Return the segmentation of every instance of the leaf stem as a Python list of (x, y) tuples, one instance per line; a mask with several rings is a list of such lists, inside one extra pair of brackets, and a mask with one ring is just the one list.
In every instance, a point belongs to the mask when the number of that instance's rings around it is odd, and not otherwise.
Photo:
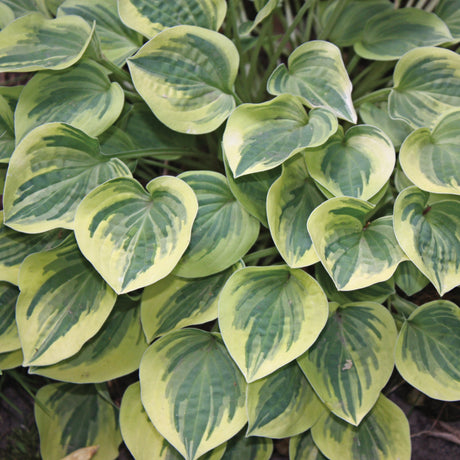
[(253, 264), (255, 261), (255, 265), (261, 259), (265, 257), (278, 254), (278, 251), (276, 247), (269, 247), (271, 248), (266, 248), (249, 254), (244, 257), (243, 260), (245, 264)]
[(121, 152), (111, 155), (105, 155), (108, 157), (114, 158), (118, 158), (123, 160), (144, 158), (145, 157), (159, 155), (183, 156), (196, 157), (204, 157), (207, 155), (205, 153), (193, 150), (188, 150), (177, 148), (146, 148), (142, 149), (138, 149)]
[(325, 28), (321, 32), (318, 36), (318, 39), (323, 40), (327, 39), (332, 30), (335, 26), (337, 22), (343, 11), (348, 4), (350, 0), (343, 0), (338, 2)]
[(132, 81), (129, 73), (123, 70), (116, 65), (112, 63), (112, 62), (105, 58), (103, 58), (98, 62), (101, 64), (105, 67), (112, 72), (113, 75), (122, 81), (128, 83), (131, 87), (132, 85)]
[(379, 102), (386, 101), (391, 91), (391, 88), (384, 88), (367, 94), (353, 101), (354, 106), (357, 107), (365, 103), (371, 102), (371, 103), (375, 102)]
[(183, 172), (183, 170), (179, 168), (173, 166), (167, 163), (155, 160), (144, 158), (143, 158), (139, 160), (141, 161), (139, 162), (162, 168), (166, 168), (177, 173), (179, 173)]

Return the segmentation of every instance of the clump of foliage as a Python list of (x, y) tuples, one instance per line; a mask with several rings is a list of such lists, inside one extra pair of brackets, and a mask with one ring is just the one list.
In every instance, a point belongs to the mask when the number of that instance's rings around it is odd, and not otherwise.
[[(0, 369), (24, 368), (55, 381), (39, 389), (35, 414), (44, 460), (56, 460), (77, 451), (95, 459), (114, 459), (122, 439), (136, 459), (269, 459), (274, 439), (290, 437), (290, 459), (373, 460), (410, 459), (410, 438), (407, 417), (382, 392), (395, 367), (407, 382), (430, 397), (448, 401), (460, 399), (460, 314), (451, 292), (460, 282), (460, 58), (456, 44), (460, 38), (460, 1), (298, 0), (0, 0), (0, 71), (30, 75), (25, 86), (0, 87), (0, 156), (4, 204), (0, 234)], [(139, 369), (139, 381), (126, 389), (119, 409), (111, 399), (106, 383)]]

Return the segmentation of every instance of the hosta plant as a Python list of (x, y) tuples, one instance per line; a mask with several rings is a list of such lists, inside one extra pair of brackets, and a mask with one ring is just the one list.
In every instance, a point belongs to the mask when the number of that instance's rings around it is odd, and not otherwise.
[[(275, 439), (290, 438), (290, 459), (373, 460), (410, 460), (409, 424), (403, 412), (389, 399), (385, 387), (396, 368), (406, 382), (433, 399), (460, 400), (460, 313), (456, 288), (460, 283), (460, 195), (460, 1), (298, 0), (0, 0), (0, 71), (22, 77), (24, 86), (0, 87), (0, 176), (3, 194), (0, 234), (0, 370), (22, 366), (47, 380), (36, 396), (36, 417), (43, 460), (59, 460), (73, 453), (100, 460), (116, 459), (122, 440), (136, 459), (270, 459)], [(128, 374), (121, 403), (112, 401), (109, 383)]]

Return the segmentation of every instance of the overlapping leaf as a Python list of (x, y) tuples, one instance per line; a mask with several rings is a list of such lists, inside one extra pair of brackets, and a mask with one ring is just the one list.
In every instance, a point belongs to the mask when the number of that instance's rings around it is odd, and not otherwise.
[(279, 0), (264, 0), (263, 6), (259, 9), (257, 4), (255, 5), (258, 10), (254, 20), (248, 21), (241, 24), (239, 32), (240, 35), (248, 35), (261, 23), (277, 8), (279, 4)]
[(410, 259), (417, 267), (433, 284), (441, 296), (460, 284), (460, 201), (452, 196), (441, 197), (440, 201), (430, 202), (430, 195), (413, 186), (405, 189), (398, 195), (394, 208), (394, 227), (396, 236), (401, 247)]
[(160, 121), (173, 130), (185, 133), (196, 134), (211, 132), (223, 123), (234, 108), (233, 86), (237, 73), (239, 62), (239, 57), (236, 47), (230, 39), (216, 32), (195, 26), (180, 25), (163, 31), (144, 45), (135, 56), (127, 61), (136, 89)]
[(121, 178), (108, 181), (86, 196), (78, 208), (76, 215), (75, 233), (79, 247), (85, 256), (113, 289), (119, 294), (125, 293), (152, 284), (168, 275), (177, 264), (189, 244), (192, 226), (199, 206), (193, 190), (183, 180), (169, 176), (161, 176), (147, 183), (147, 192), (135, 179)]
[(308, 150), (305, 157), (309, 172), (316, 181), (334, 196), (348, 196), (364, 200), (368, 200), (378, 193), (384, 186), (393, 172), (396, 160), (394, 148), (390, 140), (383, 131), (373, 126), (365, 125), (351, 127), (345, 134), (341, 127), (322, 147)]
[(259, 437), (245, 437), (244, 430), (227, 442), (225, 452), (221, 460), (268, 460), (271, 458), (273, 451), (273, 443), (270, 439)]
[(401, 148), (399, 159), (402, 168), (407, 177), (418, 187), (428, 192), (460, 195), (460, 111), (456, 110), (442, 117), (431, 132), (428, 128), (422, 128), (415, 131), (407, 138)]
[(14, 124), (13, 119), (13, 112), (6, 98), (0, 95), (0, 163), (8, 163), (11, 155), (14, 150), (15, 144)]
[(286, 266), (273, 266), (269, 267), (249, 267), (241, 269), (231, 276), (222, 290), (219, 300), (219, 325), (227, 348), (249, 383), (272, 373), (304, 353), (313, 343), (326, 323), (328, 310), (326, 297), (317, 282), (302, 270), (290, 268)]
[(392, 373), (394, 365), (394, 350), (397, 333), (395, 324), (389, 311), (379, 304), (371, 302), (359, 302), (340, 306), (334, 310), (315, 344), (297, 360), (300, 366), (323, 403), (337, 416), (354, 425), (358, 425), (373, 406)]
[(414, 128), (433, 128), (441, 116), (460, 106), (460, 55), (450, 50), (432, 47), (421, 47), (406, 53), (397, 63), (394, 73), (394, 86), (389, 97), (389, 113), (392, 118), (401, 118)]
[(0, 282), (0, 354), (2, 354), (20, 349), (21, 345), (19, 338), (15, 317), (15, 311), (16, 303), (19, 292), (15, 285), (4, 282)]
[(6, 3), (2, 2), (0, 2), (0, 30), (2, 29), (15, 19), (15, 14), (13, 10)]
[(460, 357), (458, 352), (460, 344), (460, 310), (458, 306), (451, 302), (443, 300), (437, 300), (425, 304), (414, 311), (403, 325), (398, 340), (396, 351), (396, 365), (403, 378), (412, 385), (432, 398), (451, 401), (460, 399)]
[(228, 120), (223, 137), (223, 148), (230, 167), (235, 177), (272, 169), (281, 164), (289, 158), (307, 147), (315, 147), (324, 143), (337, 129), (337, 120), (331, 111), (324, 109), (314, 109), (307, 115), (302, 105), (296, 97), (289, 95), (281, 95), (270, 101), (259, 104), (244, 104), (235, 109)]
[(116, 295), (83, 257), (79, 251), (72, 236), (56, 249), (30, 255), (22, 264), (19, 276), (19, 287), (21, 291), (17, 302), (16, 319), (25, 359), (25, 365), (50, 365), (67, 358), (78, 352), (86, 341), (97, 333), (109, 315), (115, 303)]
[(274, 71), (267, 82), (267, 89), (270, 94), (277, 95), (288, 93), (301, 98), (304, 104), (311, 108), (320, 107), (328, 109), (338, 117), (356, 124), (357, 117), (351, 98), (352, 86), (343, 62), (340, 50), (334, 44), (319, 40), (307, 42), (295, 49), (288, 58), (288, 69), (284, 64), (280, 64)]
[(4, 194), (4, 211), (5, 223), (17, 231), (32, 233), (38, 233), (60, 227), (73, 229), (76, 208), (82, 199), (95, 187), (112, 178), (123, 176), (130, 177), (131, 173), (125, 164), (118, 160), (100, 154), (98, 141), (72, 126), (61, 123), (50, 123), (41, 126), (29, 133), (17, 147), (10, 161)]
[(21, 349), (20, 349), (4, 353), (0, 353), (0, 371), (5, 370), (12, 369), (18, 367), (22, 364), (23, 360), (23, 354)]
[(69, 16), (56, 19), (46, 19), (41, 13), (33, 13), (22, 17), (10, 23), (0, 33), (0, 72), (23, 72), (47, 69), (58, 70), (69, 67), (80, 59), (90, 42), (92, 35), (92, 29), (83, 19), (77, 16)]
[(193, 329), (186, 329), (169, 333), (154, 343), (146, 352), (141, 360), (140, 375), (142, 402), (150, 419), (161, 434), (188, 460), (194, 460), (206, 452), (218, 446), (236, 434), (246, 422), (246, 415), (244, 407), (246, 386), (243, 377), (229, 355), (219, 335)]
[(26, 15), (33, 12), (40, 12), (47, 15), (47, 11), (45, 5), (44, 0), (3, 0), (1, 1), (12, 9), (14, 13), (16, 18)]
[(61, 122), (68, 123), (92, 136), (96, 136), (100, 134), (113, 124), (120, 114), (123, 107), (124, 99), (123, 91), (118, 83), (111, 83), (107, 76), (108, 71), (94, 61), (82, 60), (74, 67), (58, 72), (41, 72), (33, 77), (24, 88), (18, 101), (15, 116), (15, 128), (18, 141), (34, 128), (45, 123), (54, 122)]
[(297, 436), (291, 438), (289, 442), (289, 459), (292, 460), (327, 460), (327, 459), (316, 446), (311, 435), (311, 431), (308, 431)]
[(425, 288), (430, 282), (411, 261), (403, 261), (398, 267), (395, 273), (394, 279), (397, 285), (407, 296), (411, 296), (415, 294)]
[(314, 248), (306, 226), (309, 215), (324, 199), (322, 195), (315, 186), (307, 171), (304, 155), (297, 155), (283, 165), (283, 174), (272, 184), (267, 197), (267, 214), (271, 235), (282, 257), (291, 268), (297, 268), (311, 265), (319, 260)]
[(460, 39), (460, 0), (441, 0), (438, 4), (435, 9), (435, 13), (443, 20), (448, 27), (454, 39), (456, 40)]

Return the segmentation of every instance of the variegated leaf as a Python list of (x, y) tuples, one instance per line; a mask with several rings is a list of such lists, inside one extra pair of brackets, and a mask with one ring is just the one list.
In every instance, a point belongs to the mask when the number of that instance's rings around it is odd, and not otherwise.
[(29, 373), (42, 375), (56, 380), (75, 383), (95, 383), (108, 381), (130, 373), (138, 369), (141, 358), (148, 345), (144, 337), (140, 321), (140, 306), (139, 301), (134, 301), (127, 297), (119, 297), (111, 313), (97, 334), (84, 344), (78, 353), (54, 365), (41, 367), (31, 366)]
[(72, 126), (61, 123), (50, 123), (38, 127), (27, 135), (17, 147), (10, 161), (4, 193), (4, 215), (6, 224), (17, 231), (32, 233), (39, 233), (60, 227), (72, 229), (74, 225), (74, 218), (77, 206), (88, 192), (109, 179), (122, 176), (130, 177), (131, 173), (124, 163), (101, 154), (98, 141)]
[(419, 188), (432, 193), (453, 194), (460, 195), (460, 109), (441, 117), (432, 131), (426, 128), (422, 128), (415, 131), (407, 138), (401, 148), (399, 159), (402, 168), (407, 177)]
[(396, 365), (400, 373), (407, 382), (432, 398), (450, 401), (460, 400), (460, 356), (458, 352), (460, 345), (460, 310), (458, 306), (451, 302), (443, 300), (437, 300), (425, 304), (414, 311), (404, 323), (401, 329), (396, 348)]
[(159, 339), (147, 350), (142, 359), (140, 369), (141, 395), (143, 404), (149, 417), (159, 432), (188, 460), (195, 460), (201, 455), (220, 445), (236, 434), (246, 422), (246, 415), (244, 407), (246, 386), (243, 377), (229, 355), (219, 335), (195, 329), (186, 329), (172, 332)]
[(308, 431), (301, 434), (291, 438), (289, 442), (289, 459), (292, 460), (327, 460), (327, 459), (316, 446), (311, 435), (311, 431)]
[(396, 284), (407, 296), (411, 296), (415, 294), (425, 288), (429, 283), (429, 281), (411, 261), (403, 261), (398, 267), (395, 273), (394, 277)]
[(336, 116), (356, 124), (357, 118), (351, 97), (352, 85), (343, 62), (340, 50), (334, 44), (320, 40), (314, 40), (305, 43), (295, 49), (288, 58), (288, 69), (285, 64), (281, 64), (274, 70), (267, 83), (267, 89), (270, 94), (277, 95), (288, 93), (301, 98), (304, 104), (312, 108), (318, 107), (325, 108), (333, 112)]
[(93, 32), (90, 26), (81, 18), (77, 16), (71, 16), (55, 19), (46, 19), (41, 13), (32, 13), (15, 20), (7, 25), (0, 33), (0, 72), (27, 72), (46, 69), (57, 70), (69, 67), (79, 60), (90, 43)]
[(189, 244), (192, 227), (198, 208), (196, 196), (190, 186), (180, 179), (169, 176), (161, 176), (149, 182), (146, 187), (147, 191), (134, 179), (121, 178), (108, 181), (87, 195), (78, 208), (75, 220), (75, 233), (79, 247), (85, 256), (113, 289), (119, 294), (125, 293), (152, 284), (168, 275), (177, 264)]
[(27, 133), (36, 127), (49, 122), (61, 122), (68, 123), (92, 136), (97, 136), (113, 124), (120, 114), (124, 104), (124, 95), (121, 86), (117, 83), (111, 83), (107, 76), (108, 72), (105, 68), (93, 61), (84, 59), (73, 67), (59, 72), (53, 71), (41, 72), (35, 75), (26, 85), (19, 98), (15, 114), (15, 128), (17, 141), (21, 140)]
[(65, 0), (59, 7), (57, 14), (58, 18), (70, 15), (74, 15), (82, 17), (91, 25), (95, 20), (96, 24), (95, 29), (97, 36), (100, 41), (101, 49), (105, 57), (119, 66), (123, 66), (127, 58), (133, 54), (142, 44), (142, 37), (124, 25), (119, 16), (117, 8), (117, 0)]
[(56, 15), (58, 8), (64, 1), (65, 0), (44, 0), (44, 1), (49, 12), (51, 12), (51, 14)]
[(192, 134), (200, 134), (213, 131), (225, 121), (235, 106), (233, 87), (239, 64), (239, 54), (233, 42), (222, 34), (195, 26), (180, 25), (163, 31), (144, 45), (135, 56), (128, 60), (128, 64), (134, 84), (138, 92), (161, 122), (175, 131)]
[(373, 126), (365, 125), (351, 127), (345, 134), (342, 128), (323, 145), (315, 149), (308, 149), (305, 158), (310, 175), (329, 192), (335, 196), (348, 196), (364, 200), (368, 200), (378, 193), (384, 186), (393, 172), (396, 160), (394, 148), (390, 140), (383, 131)]
[(283, 367), (274, 373), (266, 377), (249, 384), (248, 386), (246, 402), (249, 424), (246, 436), (259, 436), (271, 438), (284, 438), (296, 435), (310, 429), (324, 411), (324, 407), (295, 361)]
[(455, 41), (460, 39), (460, 0), (440, 0), (436, 7), (434, 12), (443, 20), (448, 27)]
[(14, 13), (16, 18), (27, 15), (27, 14), (35, 12), (40, 12), (46, 15), (47, 13), (45, 5), (44, 0), (0, 0), (12, 9)]
[(2, 29), (15, 19), (15, 14), (13, 10), (6, 3), (2, 2), (0, 2), (0, 30)]
[(136, 149), (133, 140), (125, 131), (114, 125), (112, 126), (102, 133), (98, 138), (100, 145), (101, 152), (105, 155), (115, 158), (121, 156), (121, 162), (122, 160), (133, 174), (136, 169), (138, 162), (136, 158), (128, 159), (123, 159), (123, 153), (127, 152), (131, 152)]
[(300, 154), (284, 163), (282, 175), (272, 184), (267, 197), (267, 215), (271, 235), (275, 244), (286, 263), (292, 268), (304, 267), (315, 263), (319, 260), (314, 248), (306, 226), (309, 215), (324, 199), (309, 176), (306, 165), (304, 155)]
[(181, 260), (174, 271), (177, 276), (191, 278), (205, 277), (222, 271), (234, 264), (248, 252), (257, 239), (259, 232), (259, 222), (244, 209), (232, 194), (228, 186), (225, 176), (214, 171), (189, 171), (178, 176), (194, 190), (198, 200), (198, 213), (193, 224), (190, 243)]
[(15, 146), (15, 138), (13, 116), (13, 111), (10, 106), (7, 99), (0, 94), (0, 164), (8, 162), (14, 150)]
[(17, 302), (16, 319), (24, 355), (24, 365), (50, 365), (67, 358), (78, 352), (85, 342), (97, 333), (109, 315), (115, 303), (116, 295), (107, 285), (80, 253), (73, 237), (69, 237), (64, 243), (55, 249), (30, 255), (26, 258), (21, 267), (19, 275), (19, 287), (21, 291)]
[(271, 458), (273, 451), (273, 443), (271, 439), (260, 437), (245, 437), (244, 430), (227, 442), (225, 452), (221, 460), (268, 460)]
[(261, 23), (268, 17), (270, 16), (273, 11), (277, 8), (279, 4), (279, 0), (264, 0), (264, 4), (262, 8), (258, 9), (258, 11), (254, 19), (255, 20), (245, 22), (240, 26), (239, 31), (239, 35), (248, 35)]
[(418, 8), (390, 8), (374, 16), (366, 22), (360, 41), (354, 44), (354, 50), (360, 56), (367, 59), (385, 61), (398, 59), (407, 52), (415, 48), (441, 44), (451, 41), (452, 37), (449, 30), (443, 21), (436, 15)]
[(441, 296), (460, 284), (460, 200), (451, 196), (441, 197), (441, 201), (431, 202), (429, 193), (412, 186), (403, 190), (396, 199), (394, 209), (394, 227), (396, 236), (401, 247), (410, 259), (417, 267), (433, 284)]
[(297, 153), (308, 147), (315, 147), (324, 143), (337, 129), (337, 120), (331, 111), (324, 109), (314, 109), (307, 115), (298, 98), (290, 95), (281, 95), (265, 103), (255, 104), (243, 104), (235, 109), (228, 120), (223, 137), (223, 148), (230, 167), (235, 177), (273, 169)]
[(357, 302), (343, 305), (333, 310), (326, 325), (315, 344), (297, 360), (305, 375), (324, 404), (336, 415), (351, 424), (358, 425), (374, 405), (392, 373), (394, 365), (394, 351), (397, 335), (395, 323), (389, 311), (379, 304), (372, 302)]
[(0, 353), (0, 370), (6, 370), (15, 368), (21, 366), (23, 360), (23, 356), (22, 349), (18, 349), (13, 351), (4, 353)]
[(241, 269), (231, 276), (224, 287), (219, 298), (219, 325), (227, 348), (249, 383), (272, 373), (304, 353), (314, 342), (327, 321), (328, 306), (326, 297), (317, 282), (301, 269), (291, 269), (286, 266), (272, 266), (270, 267), (249, 267)]
[(9, 352), (17, 350), (21, 348), (15, 317), (15, 311), (16, 303), (19, 292), (16, 286), (5, 282), (0, 282), (0, 355)]
[(119, 13), (123, 22), (133, 29), (150, 38), (167, 28), (182, 25), (189, 25), (202, 27), (207, 29), (218, 30), (222, 24), (226, 14), (227, 8), (227, 3), (223, 0), (177, 0), (173, 2), (165, 2), (161, 0), (118, 0)]
[(393, 229), (393, 221), (392, 216), (381, 217), (371, 222), (369, 219), (375, 207), (369, 203), (355, 198), (337, 197), (329, 200), (322, 204), (313, 211), (307, 223), (308, 229), (316, 251), (323, 265), (333, 280), (338, 290), (354, 290), (364, 288), (389, 279), (393, 274), (400, 262), (407, 259), (398, 244)]
[(394, 179), (394, 183), (396, 191), (399, 193), (406, 188), (414, 185), (407, 177), (402, 170), (398, 161), (396, 168), (395, 167)]
[(115, 460), (118, 456), (118, 446), (121, 440), (115, 409), (107, 400), (108, 394), (101, 395), (93, 385), (76, 385), (59, 383), (44, 386), (37, 393), (35, 405), (35, 418), (40, 437), (40, 452), (43, 460), (53, 460), (60, 459), (80, 448), (96, 445), (100, 447), (92, 460)]
[(325, 414), (313, 427), (311, 431), (314, 442), (325, 456), (330, 460), (411, 460), (411, 446), (409, 426), (408, 420), (400, 408), (381, 394), (376, 404), (360, 425), (356, 427), (336, 417), (332, 414)]
[(242, 267), (242, 262), (222, 272), (205, 278), (186, 279), (171, 275), (145, 288), (142, 295), (141, 312), (142, 327), (149, 342), (156, 338), (170, 331), (215, 320), (218, 314), (218, 296), (226, 281), (233, 272)]
[(394, 85), (389, 97), (389, 113), (392, 118), (403, 119), (414, 128), (433, 128), (441, 116), (454, 109), (458, 109), (460, 105), (460, 56), (456, 53), (447, 49), (431, 47), (421, 47), (413, 50), (405, 54), (398, 62), (395, 68), (393, 79)]
[(24, 87), (23, 85), (18, 85), (16, 86), (0, 86), (0, 96), (1, 96), (6, 99), (12, 111), (14, 112), (17, 102), (22, 91)]

